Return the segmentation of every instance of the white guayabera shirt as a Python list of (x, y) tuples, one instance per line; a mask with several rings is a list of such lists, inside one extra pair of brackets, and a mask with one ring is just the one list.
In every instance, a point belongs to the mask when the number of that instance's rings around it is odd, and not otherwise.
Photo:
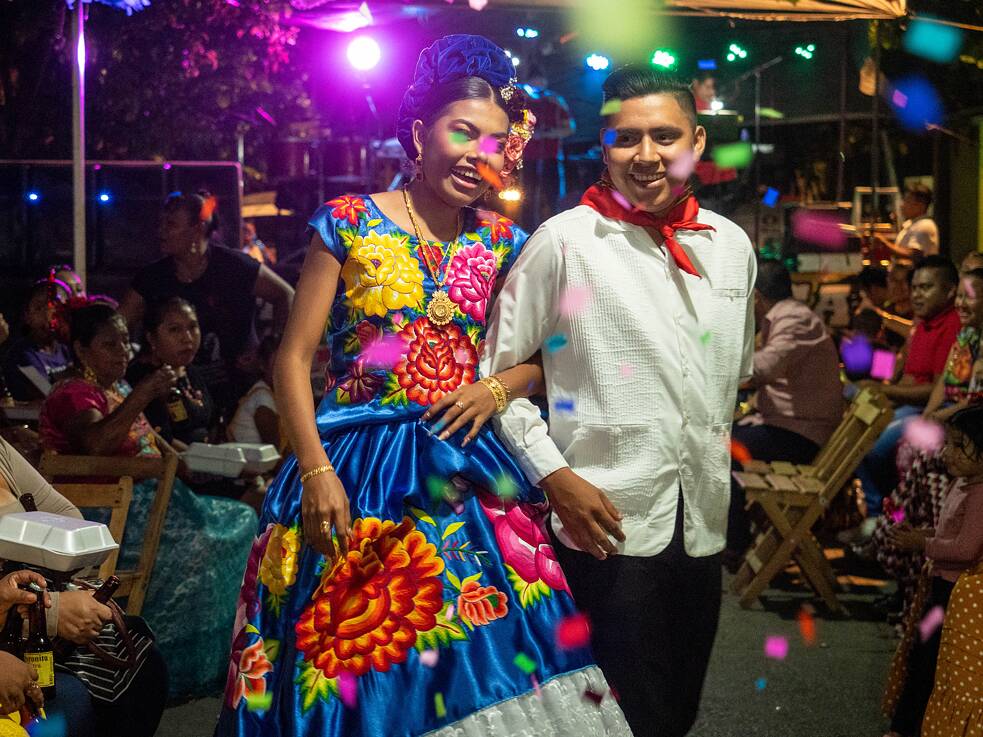
[[(724, 547), (730, 488), (730, 428), (739, 381), (751, 376), (754, 341), (753, 288), (756, 272), (755, 254), (747, 236), (735, 223), (702, 208), (696, 219), (716, 230), (676, 231), (676, 237), (703, 278), (684, 273), (642, 227), (605, 217), (583, 204), (549, 219), (528, 239), (506, 279), (491, 316), (480, 372), (486, 376), (526, 361), (541, 348), (550, 410), (548, 427), (532, 402), (516, 398), (496, 420), (495, 428), (533, 484), (565, 465), (605, 492), (623, 517), (624, 543), (615, 543), (622, 555), (652, 556), (665, 549), (672, 537), (680, 487), (684, 500), (684, 543), (689, 556), (707, 556)], [(554, 530), (561, 535), (562, 523), (553, 515)]]

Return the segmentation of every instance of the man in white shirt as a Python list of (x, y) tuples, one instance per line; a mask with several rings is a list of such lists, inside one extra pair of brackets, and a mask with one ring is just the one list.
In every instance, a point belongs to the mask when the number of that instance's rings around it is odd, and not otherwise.
[(896, 239), (892, 240), (878, 235), (878, 240), (890, 249), (895, 256), (908, 259), (917, 258), (939, 254), (939, 232), (937, 224), (927, 213), (933, 199), (932, 190), (921, 184), (914, 184), (905, 191), (901, 205), (901, 213), (904, 220)]
[(497, 419), (496, 428), (532, 482), (542, 487), (551, 501), (554, 546), (578, 605), (592, 620), (592, 647), (636, 736), (682, 737), (694, 722), (719, 615), (721, 588), (720, 551), (724, 548), (730, 484), (730, 429), (738, 382), (750, 377), (754, 335), (752, 290), (756, 269), (754, 251), (745, 233), (732, 222), (697, 205), (685, 183), (706, 142), (688, 85), (647, 67), (627, 67), (614, 72), (604, 84), (605, 107), (614, 108), (601, 135), (607, 176), (585, 194), (581, 205), (551, 218), (528, 240), (508, 276), (493, 311), (480, 371), (484, 376), (526, 361), (541, 349), (550, 411), (549, 427), (531, 402), (516, 398)]

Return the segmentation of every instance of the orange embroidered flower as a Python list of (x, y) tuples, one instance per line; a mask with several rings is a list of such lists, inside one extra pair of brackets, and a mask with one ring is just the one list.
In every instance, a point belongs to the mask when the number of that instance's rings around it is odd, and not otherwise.
[(332, 207), (332, 216), (337, 219), (347, 219), (351, 225), (357, 225), (361, 214), (367, 212), (367, 207), (362, 199), (348, 195), (344, 195), (329, 201), (325, 204)]
[(497, 244), (501, 238), (511, 238), (514, 222), (494, 212), (481, 210), (479, 214), (478, 221), (478, 227), (488, 227), (490, 232), (490, 239), (493, 244)]
[(968, 345), (961, 345), (957, 344), (953, 349), (953, 354), (950, 365), (953, 378), (962, 385), (968, 382), (972, 374), (973, 359), (971, 351)]
[(460, 616), (475, 625), (485, 625), (506, 615), (508, 611), (507, 595), (493, 586), (483, 587), (479, 586), (478, 581), (464, 581), (457, 605)]
[(449, 324), (440, 329), (436, 328), (425, 318), (419, 318), (404, 327), (399, 335), (408, 345), (404, 358), (392, 368), (408, 398), (421, 405), (428, 406), (459, 387), (475, 381), (478, 355), (470, 337), (462, 332), (456, 324)]
[(265, 674), (271, 671), (273, 667), (266, 654), (264, 646), (264, 641), (261, 639), (243, 650), (238, 666), (238, 674), (234, 689), (232, 704), (233, 708), (237, 707), (242, 699), (265, 695), (266, 688)]
[(445, 566), (435, 547), (415, 527), (411, 518), (405, 516), (401, 523), (375, 518), (355, 519), (347, 556), (325, 571), (320, 585), (312, 597), (313, 603), (304, 610), (296, 626), (297, 646), (306, 661), (311, 662), (329, 679), (343, 672), (356, 676), (364, 675), (371, 668), (384, 673), (392, 664), (405, 662), (419, 635), (436, 627), (436, 616), (443, 607), (441, 574)]

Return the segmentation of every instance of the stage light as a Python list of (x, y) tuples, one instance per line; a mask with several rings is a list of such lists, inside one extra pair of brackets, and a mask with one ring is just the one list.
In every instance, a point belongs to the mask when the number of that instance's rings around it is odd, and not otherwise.
[(522, 198), (522, 191), (515, 187), (510, 187), (500, 191), (498, 195), (501, 200), (511, 202), (519, 202)]
[(814, 56), (815, 46), (814, 44), (810, 44), (807, 46), (796, 46), (794, 53), (798, 55), (807, 60), (811, 60)]
[(717, 69), (717, 64), (715, 59), (703, 59), (698, 61), (698, 69), (703, 70), (713, 70)]
[(674, 66), (677, 60), (675, 55), (671, 51), (661, 49), (655, 51), (651, 59), (652, 65), (668, 69)]
[(109, 203), (112, 199), (110, 194), (106, 192), (103, 192), (98, 195), (98, 200), (102, 203)]
[(728, 48), (729, 52), (726, 57), (728, 61), (732, 62), (739, 58), (739, 59), (743, 59), (747, 57), (747, 51), (736, 43), (731, 43)]
[(506, 56), (510, 58), (516, 68), (521, 64), (521, 60), (518, 56), (513, 54), (510, 49), (504, 49)]
[(347, 58), (352, 67), (360, 71), (367, 71), (375, 67), (381, 59), (381, 50), (377, 42), (369, 36), (359, 36), (350, 42), (347, 48)]
[(521, 27), (516, 29), (516, 35), (522, 38), (532, 39), (537, 38), (540, 34), (538, 30), (533, 28), (523, 28)]
[(600, 54), (593, 53), (587, 56), (585, 61), (587, 66), (594, 71), (602, 71), (608, 69), (610, 65), (610, 59)]
[(715, 112), (724, 109), (724, 101), (717, 99), (713, 99), (710, 103), (710, 109)]
[(35, 203), (40, 200), (40, 195), (37, 191), (32, 191), (27, 193), (26, 198), (28, 202)]

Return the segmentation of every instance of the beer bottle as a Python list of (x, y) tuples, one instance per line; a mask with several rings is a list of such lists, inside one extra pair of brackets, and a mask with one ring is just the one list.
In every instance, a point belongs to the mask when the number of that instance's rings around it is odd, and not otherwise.
[(0, 650), (7, 652), (20, 659), (23, 659), (22, 622), (22, 618), (14, 607), (8, 613), (6, 623), (2, 635), (0, 635)]
[(53, 645), (47, 634), (46, 619), (44, 600), (44, 590), (32, 585), (29, 589), (37, 595), (37, 602), (30, 608), (30, 632), (24, 648), (24, 661), (34, 666), (38, 674), (38, 684), (41, 689), (46, 702), (55, 700), (55, 678)]
[(94, 599), (98, 602), (105, 605), (111, 598), (120, 585), (120, 579), (116, 576), (110, 576), (94, 594)]
[(39, 510), (34, 499), (33, 495), (29, 493), (25, 493), (19, 497), (19, 501), (26, 512), (35, 512)]
[(167, 399), (166, 404), (169, 417), (172, 423), (179, 423), (188, 420), (188, 413), (184, 401), (184, 397), (183, 388), (190, 383), (185, 374), (177, 380), (179, 381), (170, 389)]

